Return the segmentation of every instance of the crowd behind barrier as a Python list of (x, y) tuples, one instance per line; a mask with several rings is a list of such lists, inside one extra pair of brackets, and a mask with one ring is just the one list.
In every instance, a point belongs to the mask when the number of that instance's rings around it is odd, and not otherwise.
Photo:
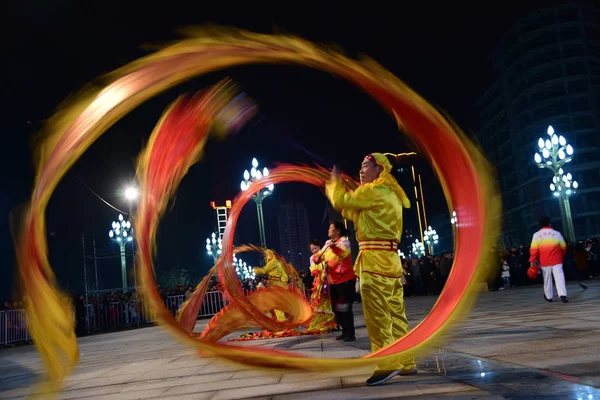
[[(85, 305), (81, 310), (76, 303), (74, 314), (76, 321), (76, 327), (78, 335), (82, 335), (100, 332), (149, 326), (156, 322), (152, 312), (146, 309), (142, 300), (132, 299), (126, 301), (96, 301)], [(21, 342), (31, 342), (31, 337), (27, 323), (27, 317), (24, 309), (0, 310), (0, 347)], [(228, 303), (222, 291), (210, 291), (205, 294), (205, 298), (197, 318), (211, 317), (220, 311)], [(180, 295), (169, 295), (164, 298), (165, 304), (174, 316), (181, 305), (186, 299), (186, 294)]]

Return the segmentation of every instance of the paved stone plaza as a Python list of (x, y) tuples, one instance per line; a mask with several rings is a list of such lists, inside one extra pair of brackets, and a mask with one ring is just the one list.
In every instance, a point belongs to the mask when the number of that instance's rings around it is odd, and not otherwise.
[[(320, 373), (260, 371), (211, 359), (199, 358), (192, 349), (185, 347), (160, 328), (156, 327), (85, 337), (80, 339), (81, 363), (58, 397), (65, 399), (197, 399), (371, 399), (407, 398), (480, 399), (600, 399), (600, 282), (592, 282), (585, 292), (575, 284), (568, 284), (570, 304), (543, 301), (541, 286), (483, 293), (476, 307), (446, 344), (418, 362), (420, 373), (414, 376), (398, 377), (379, 387), (365, 387), (365, 381), (372, 371), (367, 369)], [(315, 357), (357, 357), (367, 353), (369, 346), (360, 305), (356, 304), (357, 341), (349, 344), (335, 341), (335, 334), (246, 342), (252, 346), (266, 346), (309, 354)], [(29, 395), (41, 369), (39, 358), (33, 345), (0, 350), (0, 398), (22, 398)], [(413, 327), (424, 318), (435, 302), (435, 297), (417, 297), (406, 300), (410, 322)]]

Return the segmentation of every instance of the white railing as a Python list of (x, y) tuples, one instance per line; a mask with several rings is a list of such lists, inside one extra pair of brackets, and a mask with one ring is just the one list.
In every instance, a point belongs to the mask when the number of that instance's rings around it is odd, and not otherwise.
[(26, 341), (30, 341), (31, 338), (27, 322), (26, 314), (24, 309), (18, 309), (14, 310), (10, 310), (0, 311), (0, 345), (5, 345), (11, 343)]

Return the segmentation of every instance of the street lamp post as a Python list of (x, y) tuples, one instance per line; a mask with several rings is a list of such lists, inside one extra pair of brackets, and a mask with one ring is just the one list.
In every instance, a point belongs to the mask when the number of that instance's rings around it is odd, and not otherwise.
[(122, 287), (124, 293), (128, 290), (127, 276), (126, 255), (125, 251), (127, 242), (132, 242), (133, 238), (133, 229), (130, 222), (125, 220), (122, 214), (119, 214), (118, 221), (113, 221), (111, 226), (112, 228), (109, 232), (109, 237), (116, 241), (119, 245), (120, 249), (122, 279)]
[(436, 231), (430, 226), (428, 226), (428, 228), (424, 233), (424, 239), (428, 246), (429, 252), (432, 256), (434, 253), (434, 246), (438, 244), (439, 237)]
[(420, 256), (425, 255), (425, 251), (424, 244), (417, 239), (415, 239), (415, 241), (412, 245), (412, 251), (415, 255)]
[[(139, 192), (134, 186), (130, 186), (125, 189), (124, 193), (125, 197), (129, 203), (129, 216), (132, 221), (133, 219), (133, 203), (137, 200)], [(133, 267), (134, 287), (137, 292), (137, 280), (136, 257), (136, 250), (135, 241), (132, 240), (132, 263)]]
[[(256, 202), (261, 247), (266, 248), (266, 242), (262, 204), (264, 199), (271, 195), (274, 189), (274, 185), (269, 185), (268, 187), (260, 191), (251, 198)], [(251, 184), (259, 180), (264, 176), (268, 176), (269, 172), (266, 166), (261, 173), (257, 159), (253, 157), (252, 162), (252, 169), (249, 171), (245, 169), (243, 176), (243, 180), (240, 185), (242, 191), (248, 190)]]
[(206, 249), (208, 254), (212, 256), (214, 261), (214, 265), (216, 265), (218, 258), (222, 251), (222, 239), (213, 232), (210, 238), (206, 238)]
[(545, 140), (539, 137), (538, 144), (539, 152), (535, 153), (534, 159), (539, 168), (545, 168), (551, 170), (553, 174), (552, 182), (550, 188), (554, 196), (559, 198), (559, 206), (561, 214), (563, 229), (566, 238), (570, 241), (575, 241), (576, 237), (572, 220), (569, 196), (574, 193), (578, 186), (577, 181), (574, 181), (570, 173), (565, 173), (562, 167), (567, 163), (572, 161), (574, 151), (573, 148), (562, 135), (556, 135), (552, 126), (548, 126), (547, 133), (549, 137)]

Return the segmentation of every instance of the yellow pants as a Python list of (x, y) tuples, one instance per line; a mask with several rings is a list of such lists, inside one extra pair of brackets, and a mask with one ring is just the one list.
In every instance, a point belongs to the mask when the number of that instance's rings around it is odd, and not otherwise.
[(273, 311), (274, 311), (275, 315), (275, 319), (280, 322), (284, 321), (286, 320), (286, 316), (284, 312), (280, 310), (274, 310), (272, 311), (270, 311), (266, 314), (271, 318), (273, 318)]
[[(372, 352), (391, 344), (408, 332), (408, 322), (406, 317), (401, 278), (390, 278), (365, 272), (362, 272), (360, 282), (360, 288), (364, 315)], [(395, 359), (378, 364), (376, 370), (388, 371), (395, 370), (408, 370), (416, 367), (413, 355), (404, 355)]]
[[(274, 311), (275, 315), (275, 319), (280, 322), (284, 321), (286, 320), (286, 316), (284, 312), (280, 310), (275, 309), (268, 313), (271, 318), (273, 318), (273, 316), (272, 312)], [(275, 278), (274, 279), (270, 281), (270, 286), (281, 287), (287, 289), (288, 285), (285, 283)]]

